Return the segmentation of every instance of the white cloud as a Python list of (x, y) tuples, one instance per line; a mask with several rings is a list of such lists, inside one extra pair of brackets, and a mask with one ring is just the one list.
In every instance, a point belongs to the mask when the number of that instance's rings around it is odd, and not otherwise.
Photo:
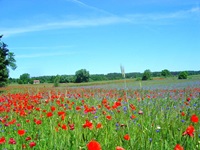
[(174, 12), (168, 13), (155, 13), (137, 14), (132, 14), (126, 15), (126, 17), (131, 23), (136, 24), (159, 24), (157, 25), (164, 24), (169, 24), (174, 23), (174, 20), (188, 19), (188, 18), (192, 19), (196, 19), (194, 18), (199, 16), (198, 15), (200, 12), (200, 8), (196, 7), (188, 10), (182, 10)]
[[(15, 28), (0, 28), (1, 34), (2, 32), (5, 36), (10, 36), (12, 35), (24, 33), (41, 31), (58, 29), (73, 28), (78, 28), (96, 26), (100, 26), (114, 24), (124, 23), (141, 24), (145, 25), (152, 24), (158, 25), (165, 24), (169, 24), (174, 23), (174, 20), (181, 19), (186, 19), (190, 18), (194, 19), (195, 17), (199, 17), (200, 12), (200, 8), (199, 7), (195, 7), (188, 10), (181, 10), (176, 12), (166, 13), (150, 13), (132, 14), (121, 16), (109, 15), (103, 16), (105, 17), (87, 18), (82, 18), (71, 20), (55, 21), (47, 23), (43, 23), (35, 25), (21, 27)], [(70, 0), (76, 3), (78, 3), (86, 7), (91, 7), (81, 2), (77, 0)], [(93, 9), (97, 9), (99, 8), (92, 7)]]
[(110, 15), (116, 16), (115, 15), (109, 12), (102, 9), (96, 8), (98, 7), (91, 6), (78, 0), (67, 0), (70, 1), (74, 3), (79, 4), (79, 5), (92, 10), (105, 14)]
[(41, 53), (29, 54), (17, 55), (14, 57), (19, 58), (34, 58), (43, 57), (56, 56), (71, 55), (77, 54), (77, 52), (56, 52), (52, 53)]
[(58, 29), (69, 28), (82, 27), (97, 26), (113, 24), (118, 23), (126, 22), (129, 21), (125, 18), (115, 17), (100, 17), (102, 18), (85, 19), (81, 19), (73, 20), (63, 21), (51, 22), (43, 24), (30, 26), (19, 28), (1, 28), (0, 30), (4, 35), (9, 36), (22, 33), (32, 32), (48, 30)]

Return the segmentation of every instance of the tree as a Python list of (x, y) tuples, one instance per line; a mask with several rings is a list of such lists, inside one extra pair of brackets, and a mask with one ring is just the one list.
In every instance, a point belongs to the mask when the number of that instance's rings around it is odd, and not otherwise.
[(54, 87), (58, 87), (60, 82), (60, 77), (61, 76), (57, 75), (54, 80)]
[(89, 77), (90, 77), (89, 71), (86, 70), (86, 69), (83, 69), (76, 71), (75, 76), (75, 81), (76, 83), (87, 82), (89, 81)]
[(3, 42), (2, 43), (1, 39), (3, 35), (0, 35), (0, 87), (6, 86), (7, 82), (8, 82), (9, 72), (8, 66), (9, 67), (14, 70), (17, 68), (16, 63), (15, 65), (16, 61), (14, 58), (14, 53), (10, 52), (9, 53), (9, 49), (7, 49), (7, 45)]
[(161, 75), (165, 77), (171, 76), (171, 74), (169, 70), (165, 69), (161, 71)]
[(20, 75), (20, 83), (27, 84), (30, 82), (30, 74), (26, 73), (23, 73), (25, 74)]
[(179, 73), (178, 78), (179, 79), (187, 79), (188, 75), (189, 74), (185, 71), (183, 71)]
[(142, 78), (142, 80), (150, 80), (151, 78), (151, 71), (148, 69), (144, 71)]

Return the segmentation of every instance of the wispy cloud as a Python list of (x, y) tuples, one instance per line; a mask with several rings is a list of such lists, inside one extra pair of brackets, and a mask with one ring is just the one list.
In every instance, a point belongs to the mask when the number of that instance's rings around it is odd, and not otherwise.
[(50, 46), (52, 47), (46, 46), (37, 46), (23, 47), (10, 47), (10, 49), (17, 50), (46, 50), (50, 51), (48, 50), (62, 49), (71, 48), (75, 46), (72, 45), (61, 45), (57, 46)]
[(1, 33), (6, 34), (4, 35), (9, 36), (22, 33), (32, 32), (41, 31), (57, 29), (69, 28), (86, 27), (93, 26), (97, 26), (113, 24), (125, 22), (129, 21), (125, 18), (115, 17), (100, 17), (102, 18), (84, 19), (71, 20), (63, 21), (51, 22), (43, 24), (38, 25), (28, 26), (20, 28), (2, 28), (0, 29)]
[(51, 53), (47, 52), (49, 53), (43, 53), (29, 54), (17, 55), (14, 57), (19, 58), (34, 58), (45, 57), (56, 56), (71, 55), (77, 54), (77, 52), (57, 52)]
[(131, 23), (136, 24), (158, 24), (156, 25), (165, 24), (169, 24), (174, 23), (174, 20), (182, 20), (190, 18), (191, 19), (195, 19), (195, 17), (199, 17), (200, 12), (200, 8), (199, 7), (195, 7), (188, 10), (182, 10), (174, 12), (162, 13), (155, 13), (137, 14), (132, 14), (126, 15), (126, 17)]
[(69, 1), (77, 4), (83, 7), (96, 11), (100, 13), (102, 13), (107, 15), (111, 15), (115, 16), (115, 15), (109, 12), (99, 8), (89, 5), (78, 0), (67, 0)]
[[(131, 14), (121, 16), (107, 15), (103, 17), (87, 18), (83, 18), (72, 20), (55, 21), (47, 23), (43, 23), (35, 25), (16, 28), (0, 28), (1, 34), (2, 32), (5, 36), (9, 36), (24, 33), (41, 31), (58, 29), (73, 28), (79, 28), (95, 26), (99, 26), (115, 24), (124, 23), (141, 24), (145, 25), (152, 24), (158, 25), (165, 24), (169, 24), (174, 23), (174, 20), (189, 19), (187, 18), (193, 19), (198, 18), (200, 15), (200, 9), (199, 7), (195, 7), (188, 10), (182, 10), (174, 12), (168, 13), (151, 13)], [(76, 3), (78, 3), (86, 7), (91, 7), (81, 2), (77, 0), (70, 0)], [(92, 7), (93, 9), (97, 9), (99, 8)]]

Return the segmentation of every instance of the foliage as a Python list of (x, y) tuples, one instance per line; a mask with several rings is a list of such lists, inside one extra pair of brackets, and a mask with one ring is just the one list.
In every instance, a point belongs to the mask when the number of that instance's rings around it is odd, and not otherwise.
[(75, 76), (75, 81), (76, 83), (87, 82), (89, 81), (89, 77), (90, 77), (89, 71), (86, 70), (86, 69), (83, 69), (76, 71)]
[(14, 58), (14, 53), (10, 52), (9, 53), (9, 49), (7, 49), (7, 45), (3, 42), (1, 41), (2, 35), (0, 35), (0, 87), (6, 86), (7, 82), (8, 82), (9, 72), (8, 67), (9, 67), (14, 70), (17, 68), (16, 63), (15, 65), (16, 60)]
[(23, 84), (27, 84), (30, 83), (31, 79), (30, 81), (31, 77), (30, 79), (30, 75), (31, 74), (25, 73), (21, 75), (20, 74), (20, 79), (21, 80), (17, 81)]
[[(172, 88), (171, 84), (167, 89), (156, 89), (151, 85), (152, 89), (129, 89), (127, 93), (127, 98), (124, 94), (125, 91), (117, 87), (111, 89), (107, 88), (67, 88), (53, 88), (25, 85), (27, 86), (8, 87), (4, 88), (10, 93), (0, 96), (1, 103), (0, 110), (1, 114), (0, 129), (0, 149), (15, 150), (21, 149), (62, 150), (66, 149), (73, 150), (89, 150), (93, 149), (98, 150), (112, 150), (116, 149), (137, 150), (171, 150), (176, 148), (188, 150), (195, 150), (199, 149), (199, 133), (200, 129), (199, 122), (199, 113), (198, 98), (200, 87), (192, 87)], [(21, 90), (16, 93), (16, 89)], [(15, 93), (11, 93), (10, 91), (15, 91)]]
[(57, 75), (54, 80), (54, 87), (58, 87), (60, 82), (60, 77), (61, 76)]
[(171, 74), (169, 70), (165, 69), (161, 71), (161, 75), (165, 77), (167, 77), (171, 76)]
[(183, 71), (179, 73), (178, 78), (179, 79), (187, 79), (188, 75), (189, 74), (185, 71)]
[[(91, 74), (89, 78), (89, 82), (98, 81), (118, 80), (122, 79), (121, 78), (121, 73), (109, 73), (107, 74)], [(56, 76), (41, 76), (37, 77), (31, 77), (31, 81), (28, 82), (31, 83), (33, 79), (34, 80), (40, 80), (40, 83), (54, 83), (54, 80)], [(60, 75), (60, 83), (74, 83), (75, 81), (75, 75)], [(143, 79), (142, 78), (143, 73), (135, 72), (131, 72), (133, 73), (126, 73), (126, 79), (134, 79), (134, 77), (137, 80)], [(196, 75), (200, 74), (200, 71), (187, 71), (188, 73), (188, 75)], [(160, 77), (161, 73), (162, 72), (152, 72), (151, 75), (153, 77)], [(11, 83), (15, 83), (19, 82), (19, 79), (15, 78), (9, 78), (9, 82)], [(171, 72), (172, 76), (179, 76), (177, 75), (181, 72), (179, 71), (175, 72)]]
[(150, 80), (151, 78), (151, 71), (148, 69), (144, 71), (142, 78), (142, 80)]

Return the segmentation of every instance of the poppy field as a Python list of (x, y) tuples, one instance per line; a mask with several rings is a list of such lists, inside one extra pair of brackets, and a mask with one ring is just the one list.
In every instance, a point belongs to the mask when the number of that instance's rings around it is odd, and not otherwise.
[(154, 88), (135, 88), (127, 87), (127, 89), (117, 87), (105, 88), (105, 86), (77, 87), (64, 87), (58, 88), (28, 85), (26, 86), (9, 86), (4, 88), (4, 92), (0, 94), (0, 149), (5, 150), (33, 149), (38, 150), (174, 150), (196, 150), (200, 149), (200, 127), (199, 123), (200, 111), (200, 84), (198, 83), (194, 86), (188, 86), (168, 88), (163, 88), (155, 86)]

